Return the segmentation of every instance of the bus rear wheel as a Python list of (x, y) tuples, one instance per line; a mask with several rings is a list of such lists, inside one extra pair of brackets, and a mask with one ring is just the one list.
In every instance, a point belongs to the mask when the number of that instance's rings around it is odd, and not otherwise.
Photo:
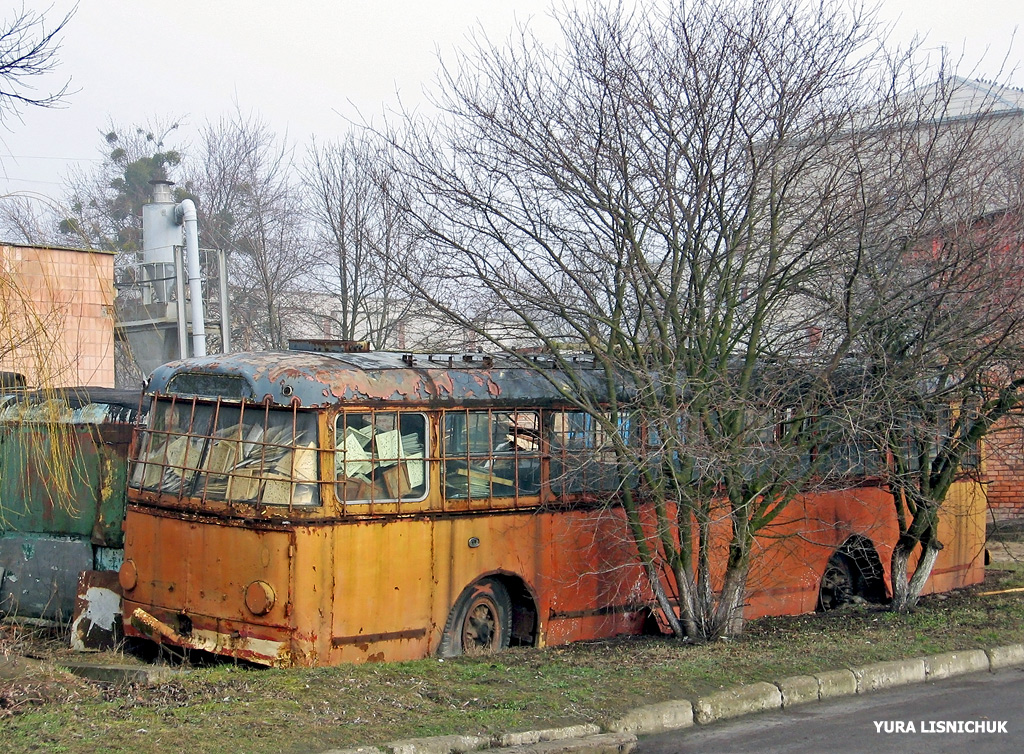
[(439, 650), (440, 656), (451, 657), (462, 655), (475, 656), (488, 654), (502, 650), (510, 646), (512, 606), (507, 589), (499, 581), (492, 579), (483, 579), (464, 590), (453, 607), (445, 626)]
[(819, 591), (819, 610), (825, 611), (832, 610), (854, 601), (857, 591), (854, 570), (846, 556), (837, 553), (830, 558), (822, 578)]

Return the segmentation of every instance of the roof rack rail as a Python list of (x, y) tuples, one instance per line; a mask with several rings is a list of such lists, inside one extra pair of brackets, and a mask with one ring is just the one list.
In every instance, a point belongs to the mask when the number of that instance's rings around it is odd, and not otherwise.
[(493, 366), (494, 357), (490, 354), (465, 352), (466, 353), (455, 353), (431, 354), (427, 357), (429, 362), (434, 363), (446, 364), (450, 368), (457, 365), (462, 366), (469, 364), (477, 364), (488, 368)]
[(340, 340), (324, 339), (288, 339), (289, 350), (295, 351), (329, 353), (365, 353), (371, 350), (369, 341)]
[(561, 363), (568, 362), (576, 365), (587, 366), (596, 366), (597, 360), (594, 354), (589, 352), (569, 355), (570, 354), (564, 354), (558, 357), (550, 353), (542, 353), (528, 355), (530, 360), (539, 365), (550, 367), (557, 367)]

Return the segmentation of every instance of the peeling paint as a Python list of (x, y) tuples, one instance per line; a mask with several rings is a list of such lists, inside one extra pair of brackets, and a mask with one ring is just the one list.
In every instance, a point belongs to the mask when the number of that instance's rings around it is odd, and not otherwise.
[(121, 596), (112, 590), (98, 587), (89, 587), (84, 599), (88, 607), (76, 621), (72, 628), (73, 632), (78, 620), (87, 620), (104, 631), (112, 631), (116, 620), (120, 613)]
[[(428, 356), (417, 356), (412, 367), (399, 352), (343, 353), (295, 352), (216, 355), (160, 366), (154, 373), (149, 386), (150, 393), (165, 393), (173, 376), (182, 373), (242, 378), (253, 396), (267, 397), (276, 404), (288, 405), (296, 398), (302, 408), (317, 408), (339, 403), (394, 403), (471, 406), (529, 399), (541, 406), (557, 401), (563, 397), (552, 381), (558, 374), (545, 375), (523, 365), (515, 357), (495, 355), (482, 359), (475, 353), (470, 361), (456, 359), (432, 361)], [(584, 369), (581, 378), (599, 388), (604, 375)]]
[[(268, 396), (269, 408), (293, 405), (319, 411), (318, 470), (321, 494), (315, 502), (287, 507), (289, 500), (259, 504), (171, 494), (154, 484), (131, 487), (126, 526), (129, 532), (125, 586), (126, 633), (277, 666), (418, 659), (441, 650), (469, 624), (467, 594), (492, 595), (479, 606), (512, 621), (518, 641), (544, 646), (642, 631), (654, 603), (625, 530), (624, 514), (611, 493), (595, 489), (577, 493), (556, 490), (550, 444), (537, 441), (537, 491), (515, 497), (477, 495), (458, 497), (443, 465), (446, 410), (480, 408), (536, 412), (542, 428), (545, 409), (568, 410), (553, 372), (545, 376), (509, 357), (414, 357), (396, 353), (289, 352), (219, 355), (165, 365), (155, 371), (148, 390), (155, 396), (175, 395), (171, 381), (184, 374), (190, 389), (211, 391), (210, 402)], [(757, 543), (762, 549), (748, 581), (747, 617), (814, 610), (818, 580), (830, 555), (846, 535), (838, 528), (813, 523), (838, 522), (878, 543), (884, 564), (897, 534), (884, 490), (868, 484), (861, 488), (800, 496)], [(402, 408), (426, 415), (430, 440), (422, 454), (428, 482), (420, 499), (365, 506), (339, 499), (334, 421), (340, 407), (358, 412)], [(723, 517), (712, 535), (723, 550), (728, 546), (728, 517)], [(599, 387), (604, 375), (586, 369), (580, 378)], [(246, 592), (257, 582), (267, 599), (244, 600)], [(185, 392), (184, 401), (205, 395)]]

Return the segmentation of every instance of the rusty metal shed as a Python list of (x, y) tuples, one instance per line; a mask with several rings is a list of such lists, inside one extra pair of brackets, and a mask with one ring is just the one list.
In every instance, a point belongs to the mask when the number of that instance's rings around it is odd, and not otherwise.
[(138, 392), (90, 387), (43, 391), (13, 392), (0, 398), (0, 614), (65, 621), (72, 615), (79, 573), (85, 570), (116, 570), (122, 558), (128, 451), (140, 397)]

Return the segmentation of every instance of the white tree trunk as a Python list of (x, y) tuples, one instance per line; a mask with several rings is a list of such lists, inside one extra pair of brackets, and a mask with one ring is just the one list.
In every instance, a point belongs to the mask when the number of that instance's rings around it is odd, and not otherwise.
[(912, 576), (909, 573), (909, 559), (913, 553), (915, 548), (908, 549), (898, 546), (894, 549), (891, 561), (891, 574), (893, 593), (891, 608), (897, 612), (905, 612), (916, 607), (924, 587), (931, 573), (937, 558), (940, 548), (929, 545), (925, 547)]

